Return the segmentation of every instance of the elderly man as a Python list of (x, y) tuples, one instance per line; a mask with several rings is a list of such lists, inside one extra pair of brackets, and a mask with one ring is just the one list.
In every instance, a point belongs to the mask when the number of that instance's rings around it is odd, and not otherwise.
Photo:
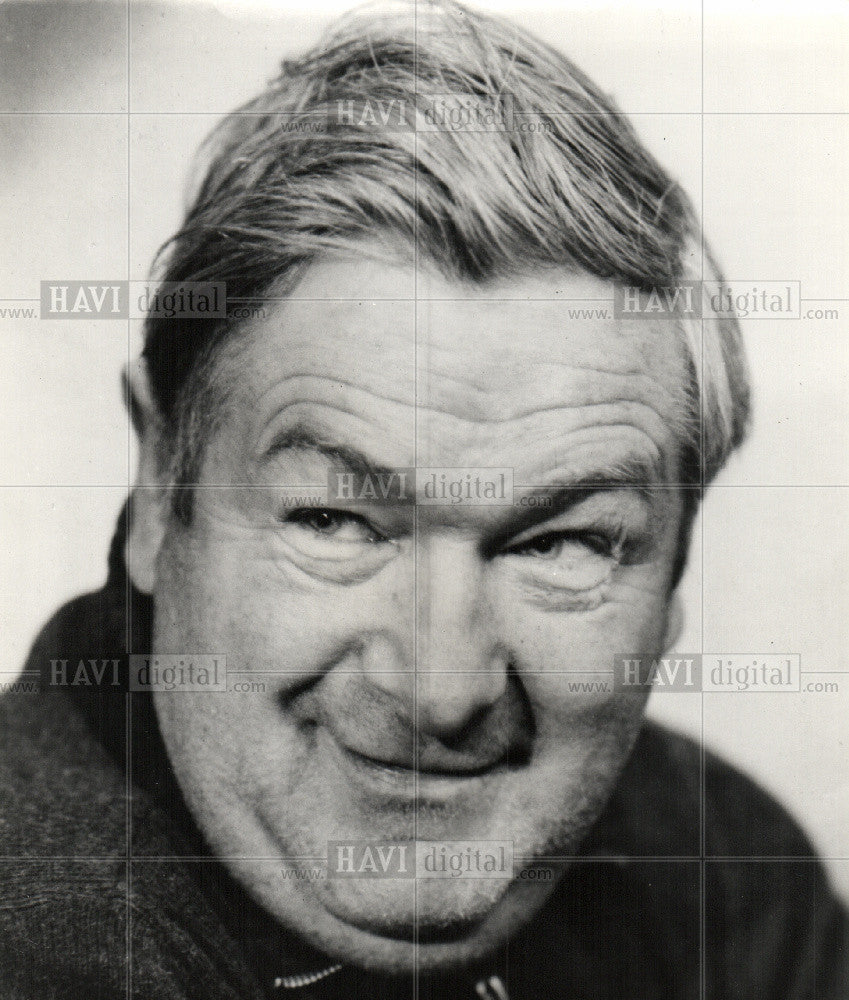
[(163, 283), (225, 282), (228, 301), (263, 302), (263, 313), (244, 321), (150, 314), (143, 357), (127, 374), (128, 401), (140, 441), (140, 477), (113, 544), (106, 587), (63, 608), (38, 638), (28, 666), (45, 677), (41, 697), (7, 696), (3, 711), (1, 978), (4, 997), (361, 997), (836, 998), (846, 996), (846, 921), (806, 841), (786, 815), (749, 781), (689, 742), (642, 722), (649, 683), (628, 688), (608, 679), (617, 657), (655, 659), (675, 644), (682, 618), (676, 594), (701, 493), (744, 434), (749, 395), (737, 324), (673, 309), (650, 318), (594, 308), (624, 286), (636, 297), (717, 274), (686, 199), (638, 142), (630, 126), (573, 64), (515, 27), (448, 4), (347, 20), (211, 135), (201, 188), (163, 257)]

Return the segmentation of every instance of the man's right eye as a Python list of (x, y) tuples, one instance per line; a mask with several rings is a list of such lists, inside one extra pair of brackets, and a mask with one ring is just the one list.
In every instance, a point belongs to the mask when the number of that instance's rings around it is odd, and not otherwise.
[(325, 507), (286, 508), (278, 512), (274, 534), (282, 556), (305, 572), (318, 578), (341, 584), (360, 582), (377, 572), (397, 555), (399, 539), (375, 527), (371, 520), (356, 512)]
[(298, 526), (323, 538), (341, 543), (373, 543), (387, 540), (365, 518), (351, 512), (325, 508), (300, 508), (286, 514), (283, 518), (284, 523)]

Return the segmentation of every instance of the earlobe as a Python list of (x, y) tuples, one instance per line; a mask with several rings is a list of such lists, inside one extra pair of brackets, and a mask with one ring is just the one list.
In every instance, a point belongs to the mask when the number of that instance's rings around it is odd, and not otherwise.
[(136, 359), (123, 372), (124, 399), (138, 439), (139, 460), (136, 484), (130, 499), (128, 536), (125, 546), (125, 562), (133, 585), (142, 592), (151, 594), (155, 588), (157, 559), (164, 539), (167, 525), (167, 483), (163, 481), (160, 459), (161, 421), (151, 393), (146, 366), (143, 359)]
[(676, 645), (683, 631), (684, 617), (684, 611), (679, 592), (675, 590), (672, 595), (668, 606), (666, 628), (663, 643), (663, 652), (669, 652)]

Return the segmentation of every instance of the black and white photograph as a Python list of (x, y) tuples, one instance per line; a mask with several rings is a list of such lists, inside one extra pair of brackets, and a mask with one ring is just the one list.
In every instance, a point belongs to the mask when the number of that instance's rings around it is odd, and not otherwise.
[(849, 995), (849, 7), (845, 0), (634, 0), (312, 0), (5, 0), (0, 18), (0, 1000), (845, 1000)]

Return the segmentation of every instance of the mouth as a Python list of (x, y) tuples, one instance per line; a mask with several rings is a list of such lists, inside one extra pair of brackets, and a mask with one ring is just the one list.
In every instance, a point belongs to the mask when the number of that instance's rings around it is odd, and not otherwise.
[(378, 757), (341, 742), (328, 733), (331, 750), (346, 777), (366, 791), (380, 795), (409, 800), (445, 801), (477, 791), (518, 765), (507, 752), (486, 760), (452, 759), (452, 755), (421, 754), (418, 760), (399, 759), (390, 755)]
[(384, 770), (394, 774), (416, 776), (427, 779), (432, 778), (458, 779), (480, 777), (506, 767), (507, 763), (506, 755), (491, 763), (485, 763), (475, 766), (460, 767), (416, 765), (411, 766), (373, 757), (348, 747), (342, 748), (358, 764), (366, 767)]

